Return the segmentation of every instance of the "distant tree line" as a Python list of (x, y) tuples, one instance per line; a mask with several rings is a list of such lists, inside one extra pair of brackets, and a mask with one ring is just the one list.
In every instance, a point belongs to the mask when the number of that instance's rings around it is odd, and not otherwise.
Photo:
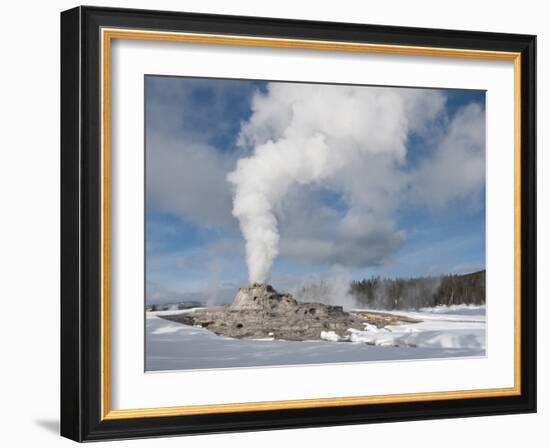
[(414, 309), (444, 305), (472, 304), (480, 305), (485, 303), (485, 270), (463, 275), (447, 275), (430, 277), (408, 278), (400, 278), (392, 279), (377, 277), (352, 282), (350, 286), (350, 294), (355, 298), (358, 307), (390, 310), (395, 309)]
[(189, 309), (204, 306), (202, 302), (196, 301), (187, 301), (183, 302), (172, 303), (156, 304), (146, 304), (145, 307), (146, 311), (150, 311), (154, 312), (158, 311), (179, 310)]

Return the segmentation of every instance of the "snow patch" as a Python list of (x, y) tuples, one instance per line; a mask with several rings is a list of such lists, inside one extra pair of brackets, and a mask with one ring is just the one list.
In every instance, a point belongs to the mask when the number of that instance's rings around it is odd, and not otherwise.
[(322, 331), (320, 335), (320, 338), (323, 340), (333, 342), (337, 342), (341, 340), (340, 336), (333, 331)]

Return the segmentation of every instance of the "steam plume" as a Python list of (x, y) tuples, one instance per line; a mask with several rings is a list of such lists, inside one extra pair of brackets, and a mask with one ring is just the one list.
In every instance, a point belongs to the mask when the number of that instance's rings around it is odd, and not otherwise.
[(279, 231), (275, 209), (293, 186), (313, 183), (339, 185), (337, 178), (345, 174), (346, 168), (356, 163), (364, 163), (370, 156), (387, 157), (389, 163), (396, 164), (403, 162), (406, 154), (405, 144), (408, 132), (413, 128), (421, 129), (427, 119), (432, 118), (440, 111), (444, 100), (438, 95), (407, 89), (271, 83), (265, 92), (257, 92), (253, 98), (251, 118), (241, 127), (240, 144), (251, 149), (250, 155), (239, 160), (234, 171), (227, 176), (234, 187), (233, 215), (238, 218), (246, 244), (246, 254), (250, 283), (264, 283), (268, 280), (273, 262), (279, 252)]

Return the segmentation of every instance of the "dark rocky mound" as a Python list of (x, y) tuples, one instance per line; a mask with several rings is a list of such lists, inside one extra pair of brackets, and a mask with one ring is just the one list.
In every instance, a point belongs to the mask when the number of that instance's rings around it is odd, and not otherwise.
[(220, 335), (236, 338), (247, 338), (251, 339), (270, 338), (299, 341), (321, 339), (321, 332), (332, 331), (340, 336), (346, 336), (348, 329), (352, 328), (360, 330), (364, 330), (364, 323), (370, 323), (381, 327), (380, 316), (376, 317), (345, 312), (341, 306), (333, 306), (316, 303), (305, 303), (297, 302), (290, 294), (281, 294), (274, 290), (271, 285), (255, 284), (250, 287), (240, 289), (231, 305), (222, 307), (197, 310), (187, 313), (169, 316), (161, 316), (166, 319), (189, 325), (195, 325), (200, 326)]

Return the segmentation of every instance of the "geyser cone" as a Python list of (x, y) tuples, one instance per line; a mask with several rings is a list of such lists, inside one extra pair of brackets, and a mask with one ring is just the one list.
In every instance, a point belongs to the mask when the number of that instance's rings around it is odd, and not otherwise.
[(240, 288), (233, 302), (230, 306), (230, 310), (251, 310), (275, 312), (281, 312), (297, 306), (297, 301), (289, 294), (279, 294), (271, 285), (255, 283), (249, 287)]
[(236, 338), (245, 338), (252, 339), (269, 338), (300, 341), (305, 340), (320, 340), (322, 331), (332, 331), (341, 336), (345, 336), (349, 328), (363, 329), (365, 320), (354, 315), (343, 311), (342, 307), (326, 305), (318, 303), (305, 303), (297, 302), (290, 294), (278, 293), (271, 285), (255, 283), (248, 287), (240, 288), (232, 304), (227, 306), (213, 309), (198, 310), (193, 313), (188, 313), (164, 317), (169, 319), (191, 325), (198, 325), (220, 335)]

